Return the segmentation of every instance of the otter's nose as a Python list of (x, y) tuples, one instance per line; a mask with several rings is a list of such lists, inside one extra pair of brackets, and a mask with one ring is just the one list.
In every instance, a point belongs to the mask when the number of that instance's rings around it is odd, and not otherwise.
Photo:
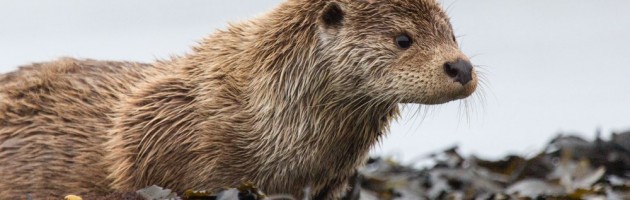
[(472, 80), (472, 71), (473, 67), (471, 63), (468, 61), (461, 59), (456, 60), (458, 61), (452, 62), (448, 62), (444, 64), (444, 68), (447, 75), (454, 79), (455, 81), (460, 83), (463, 85), (465, 85)]

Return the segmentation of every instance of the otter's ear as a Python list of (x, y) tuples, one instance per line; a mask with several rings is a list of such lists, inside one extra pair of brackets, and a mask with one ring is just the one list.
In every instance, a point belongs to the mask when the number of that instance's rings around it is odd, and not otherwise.
[(329, 30), (334, 29), (332, 30), (337, 29), (341, 27), (343, 23), (345, 14), (343, 10), (339, 4), (335, 2), (329, 2), (325, 7), (321, 13), (320, 16), (319, 20), (322, 27)]

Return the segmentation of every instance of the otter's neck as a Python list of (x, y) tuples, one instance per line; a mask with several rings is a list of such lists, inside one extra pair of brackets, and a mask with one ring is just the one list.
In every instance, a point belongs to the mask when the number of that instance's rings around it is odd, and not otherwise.
[[(249, 98), (249, 110), (252, 114), (252, 143), (249, 147), (252, 154), (260, 154), (260, 160), (278, 168), (270, 170), (278, 172), (294, 169), (293, 174), (289, 170), (287, 176), (314, 173), (328, 173), (332, 171), (352, 170), (363, 161), (369, 150), (387, 129), (390, 120), (398, 114), (398, 108), (396, 102), (384, 102), (357, 92), (353, 89), (341, 84), (346, 77), (342, 74), (333, 74), (330, 70), (333, 66), (335, 53), (328, 52), (327, 47), (321, 41), (317, 19), (318, 13), (307, 15), (296, 15), (310, 18), (295, 18), (296, 8), (276, 9), (271, 22), (265, 25), (263, 31), (256, 34), (257, 41), (253, 47), (257, 48), (255, 59), (261, 66), (253, 66), (251, 83), (245, 93)], [(305, 10), (300, 12), (314, 12)]]
[[(203, 95), (214, 95), (222, 92), (237, 93), (238, 98), (234, 99), (234, 103), (241, 105), (238, 118), (245, 125), (234, 128), (244, 132), (241, 136), (244, 141), (243, 151), (252, 159), (268, 167), (260, 169), (284, 173), (276, 176), (302, 176), (306, 174), (328, 173), (352, 170), (363, 161), (369, 150), (387, 129), (391, 119), (397, 116), (398, 108), (396, 102), (384, 102), (356, 92), (344, 85), (340, 85), (343, 75), (330, 73), (334, 53), (326, 52), (326, 46), (321, 42), (317, 22), (317, 13), (295, 15), (294, 12), (315, 12), (311, 10), (300, 10), (309, 6), (300, 5), (293, 1), (289, 1), (265, 17), (265, 22), (253, 21), (217, 34), (207, 39), (191, 58), (197, 67), (185, 70), (189, 73), (209, 80), (198, 80)], [(225, 89), (219, 92), (211, 83), (207, 88), (202, 85), (209, 81), (214, 82), (220, 78)], [(220, 63), (211, 60), (203, 61), (204, 57), (213, 58), (224, 56), (227, 61)]]

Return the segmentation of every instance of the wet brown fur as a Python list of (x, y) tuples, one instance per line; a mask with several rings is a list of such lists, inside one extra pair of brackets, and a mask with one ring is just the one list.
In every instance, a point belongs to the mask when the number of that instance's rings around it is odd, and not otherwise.
[[(345, 189), (348, 178), (365, 159), (369, 150), (388, 129), (388, 123), (398, 115), (398, 103), (436, 104), (466, 97), (476, 89), (476, 79), (464, 86), (453, 81), (443, 72), (442, 63), (459, 59), (468, 59), (458, 49), (448, 18), (434, 0), (288, 0), (273, 11), (250, 21), (232, 25), (226, 30), (216, 32), (204, 40), (187, 55), (151, 64), (81, 60), (66, 58), (53, 62), (34, 64), (0, 76), (0, 178), (0, 199), (32, 194), (35, 198), (58, 197), (68, 194), (105, 194), (115, 191), (132, 191), (154, 184), (180, 191), (188, 189), (219, 189), (251, 181), (269, 193), (286, 193), (298, 196), (317, 196), (329, 199), (339, 197)], [(414, 45), (406, 51), (397, 47), (393, 39), (404, 32), (414, 39)], [(342, 20), (322, 18), (332, 9), (342, 10)]]

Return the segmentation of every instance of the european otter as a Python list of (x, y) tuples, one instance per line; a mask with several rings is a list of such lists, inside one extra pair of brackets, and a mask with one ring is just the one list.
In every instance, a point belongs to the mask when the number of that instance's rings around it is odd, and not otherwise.
[[(448, 18), (435, 0), (288, 0), (271, 12), (252, 20), (233, 25), (206, 38), (187, 55), (149, 64), (69, 59), (31, 65), (11, 73), (0, 75), (0, 178), (0, 199), (32, 194), (35, 198), (58, 197), (68, 194), (104, 194), (114, 191), (132, 191), (154, 184), (180, 191), (188, 189), (219, 189), (251, 181), (269, 194), (286, 193), (299, 197), (308, 196), (323, 199), (336, 198), (343, 194), (348, 179), (357, 167), (363, 163), (369, 150), (387, 130), (391, 120), (398, 117), (398, 103), (438, 104), (467, 97), (474, 92), (477, 84), (476, 74), (467, 57), (459, 50)], [(308, 187), (311, 193), (302, 193)]]

